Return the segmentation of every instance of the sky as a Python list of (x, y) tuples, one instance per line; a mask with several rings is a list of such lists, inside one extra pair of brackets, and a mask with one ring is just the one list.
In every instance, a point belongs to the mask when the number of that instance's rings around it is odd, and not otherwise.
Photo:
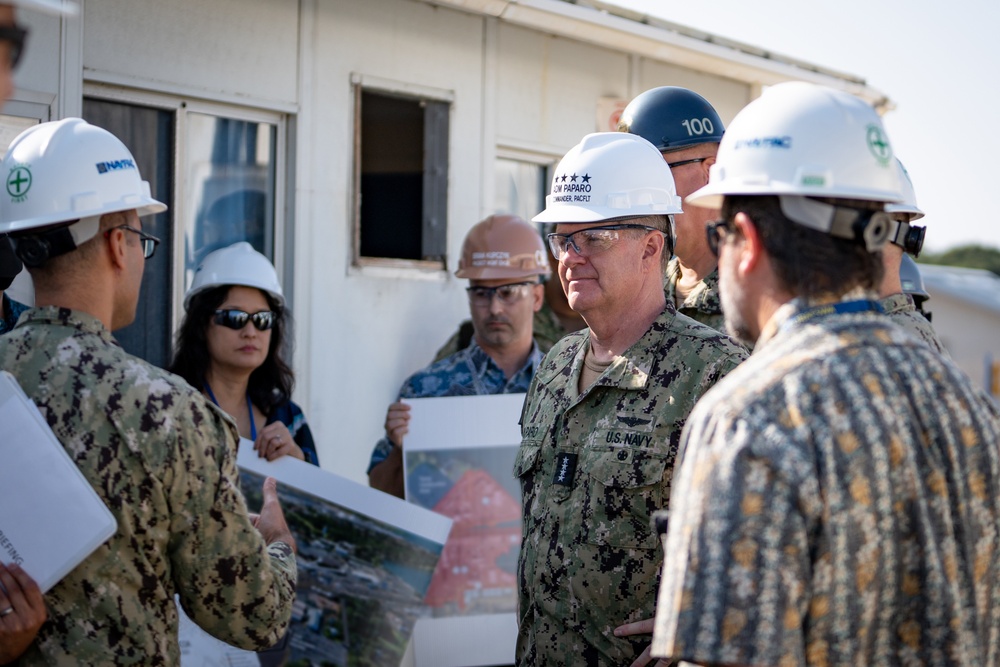
[(990, 214), (988, 205), (1000, 197), (1000, 44), (1000, 0), (840, 0), (836, 2), (815, 0), (606, 0), (611, 3), (866, 79), (867, 84), (888, 96), (897, 107), (882, 117), (896, 153), (910, 173), (927, 229), (925, 249), (936, 252), (958, 245), (976, 243), (1000, 248), (1000, 214)]

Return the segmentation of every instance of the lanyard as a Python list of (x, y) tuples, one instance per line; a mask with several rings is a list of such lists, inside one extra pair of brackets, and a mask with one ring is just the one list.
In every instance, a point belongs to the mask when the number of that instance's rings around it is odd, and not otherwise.
[(879, 302), (871, 300), (854, 300), (830, 304), (826, 304), (810, 308), (800, 312), (785, 321), (781, 328), (785, 329), (795, 325), (803, 324), (816, 318), (836, 314), (842, 314), (866, 312), (873, 312), (884, 313), (884, 309)]
[[(246, 397), (249, 418), (251, 429), (251, 439), (256, 441), (257, 434), (252, 409), (252, 404), (250, 399), (249, 392), (247, 392)], [(207, 381), (204, 381), (204, 385), (205, 389), (213, 403), (221, 408), (210, 386)]]

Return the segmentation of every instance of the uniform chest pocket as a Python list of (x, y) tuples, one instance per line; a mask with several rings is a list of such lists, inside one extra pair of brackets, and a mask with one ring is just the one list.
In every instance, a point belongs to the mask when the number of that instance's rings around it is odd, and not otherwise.
[(658, 544), (650, 522), (652, 514), (663, 507), (667, 500), (664, 496), (666, 461), (665, 456), (634, 448), (620, 447), (586, 450), (580, 468), (585, 474), (584, 523), (586, 527), (587, 541), (593, 544), (624, 548), (656, 549)]
[(525, 441), (518, 449), (515, 459), (513, 473), (516, 478), (521, 478), (532, 473), (537, 466), (541, 447), (539, 443), (529, 441)]
[(519, 480), (522, 494), (522, 519), (526, 520), (532, 513), (539, 491), (539, 467), (541, 446), (539, 442), (524, 441), (518, 449), (514, 463), (513, 474)]

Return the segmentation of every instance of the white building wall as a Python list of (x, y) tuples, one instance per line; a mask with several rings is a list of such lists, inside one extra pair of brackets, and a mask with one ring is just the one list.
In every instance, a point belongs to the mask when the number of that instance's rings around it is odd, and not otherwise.
[(387, 85), (410, 86), (451, 95), (448, 219), (448, 267), (453, 270), (465, 230), (479, 218), (482, 161), (480, 147), (483, 18), (408, 1), (337, 0), (318, 3), (311, 80), (303, 85), (312, 91), (299, 144), (299, 174), (310, 180), (314, 207), (308, 220), (300, 220), (298, 227), (308, 242), (297, 242), (296, 258), (310, 267), (310, 274), (297, 283), (309, 282), (308, 316), (299, 308), (300, 345), (306, 348), (298, 357), (298, 369), (309, 367), (302, 388), (307, 396), (307, 417), (313, 424), (323, 466), (363, 482), (371, 449), (382, 433), (386, 407), (393, 400), (404, 377), (426, 364), (468, 311), (462, 286), (450, 273), (377, 267), (351, 268), (351, 187), (354, 132), (352, 74)]
[(499, 26), (496, 54), (497, 72), (494, 104), (497, 110), (497, 142), (523, 146), (532, 146), (551, 151), (556, 159), (578, 142), (583, 135), (595, 131), (595, 109), (597, 101), (601, 96), (626, 97), (629, 73), (628, 55), (505, 24)]
[(79, 74), (80, 18), (61, 18), (18, 7), (16, 14), (18, 23), (23, 24), (29, 31), (26, 49), (15, 73), (15, 90), (11, 100), (4, 105), (4, 112), (21, 116), (33, 117), (43, 121), (56, 119), (77, 111), (79, 103), (77, 98), (80, 88)]
[(940, 340), (956, 363), (973, 381), (978, 386), (989, 392), (990, 388), (985, 381), (985, 360), (989, 354), (994, 361), (1000, 361), (1000, 313), (977, 307), (948, 295), (930, 289), (931, 298), (925, 306), (933, 313), (932, 324)]
[(238, 99), (267, 108), (284, 107), (297, 103), (297, 74), (299, 15), (297, 4), (270, 0), (213, 0), (206, 2), (187, 0), (88, 0), (84, 5), (84, 75), (86, 79), (153, 89), (164, 92), (199, 93), (212, 100)]
[(747, 83), (700, 72), (667, 63), (645, 59), (641, 59), (637, 68), (639, 72), (639, 85), (635, 95), (654, 87), (665, 85), (680, 86), (696, 91), (711, 103), (727, 126), (739, 111), (756, 96), (753, 86)]

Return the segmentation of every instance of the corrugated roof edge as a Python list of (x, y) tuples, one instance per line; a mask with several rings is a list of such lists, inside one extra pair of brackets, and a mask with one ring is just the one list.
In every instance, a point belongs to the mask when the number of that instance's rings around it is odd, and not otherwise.
[[(494, 18), (507, 23), (537, 30), (556, 36), (590, 43), (631, 54), (642, 56), (750, 84), (758, 88), (753, 96), (759, 95), (759, 87), (791, 80), (802, 80), (838, 88), (864, 99), (882, 114), (895, 108), (893, 102), (882, 92), (866, 83), (865, 79), (708, 33), (621, 7), (602, 0), (421, 0), (429, 4)], [(642, 91), (628, 91), (634, 95)]]
[(753, 45), (699, 30), (658, 17), (628, 9), (615, 4), (598, 0), (559, 0), (567, 3), (596, 9), (617, 16), (713, 44), (717, 44), (743, 53), (791, 65), (797, 68), (840, 79), (863, 86), (867, 85), (866, 80), (861, 77), (764, 49)]
[(933, 305), (933, 300), (936, 293), (1000, 314), (1000, 277), (987, 270), (925, 264), (920, 264), (919, 268)]

